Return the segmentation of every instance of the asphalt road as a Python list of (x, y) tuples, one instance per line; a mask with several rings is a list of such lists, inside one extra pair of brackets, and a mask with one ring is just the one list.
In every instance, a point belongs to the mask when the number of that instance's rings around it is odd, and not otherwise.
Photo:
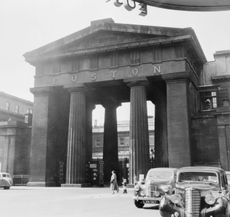
[(109, 188), (49, 188), (27, 187), (13, 187), (9, 190), (4, 190), (0, 189), (0, 215), (6, 217), (127, 217), (160, 217), (159, 211), (155, 208), (151, 206), (146, 207), (143, 209), (139, 209), (134, 206), (132, 198), (133, 194), (131, 189), (128, 189), (128, 194), (122, 194), (122, 192), (112, 194)]

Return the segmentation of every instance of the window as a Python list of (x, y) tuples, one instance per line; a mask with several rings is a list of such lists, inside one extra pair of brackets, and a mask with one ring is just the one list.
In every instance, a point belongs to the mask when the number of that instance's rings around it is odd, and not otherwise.
[(15, 110), (16, 113), (19, 113), (19, 105), (16, 105)]
[(222, 107), (226, 107), (230, 106), (230, 97), (229, 92), (230, 88), (223, 87), (219, 87), (218, 90), (218, 106)]
[(204, 91), (200, 93), (201, 103), (201, 110), (204, 111), (212, 110), (216, 108), (217, 108), (217, 98), (216, 91)]
[(124, 137), (120, 137), (120, 146), (124, 146), (125, 144), (125, 138)]
[(28, 114), (32, 114), (32, 109), (30, 108), (28, 108), (26, 112)]
[(96, 146), (97, 147), (101, 146), (101, 141), (100, 137), (96, 137), (95, 147)]
[(6, 110), (10, 111), (8, 110), (10, 110), (10, 105), (7, 101), (6, 104)]

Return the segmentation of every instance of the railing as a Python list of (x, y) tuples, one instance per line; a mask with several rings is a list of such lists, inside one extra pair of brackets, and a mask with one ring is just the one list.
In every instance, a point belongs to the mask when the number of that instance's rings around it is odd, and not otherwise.
[(29, 180), (29, 175), (25, 175), (21, 174), (22, 175), (13, 175), (13, 184), (16, 186), (25, 186)]

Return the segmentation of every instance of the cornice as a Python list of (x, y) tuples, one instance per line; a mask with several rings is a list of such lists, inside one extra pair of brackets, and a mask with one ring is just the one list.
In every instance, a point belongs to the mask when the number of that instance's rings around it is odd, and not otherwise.
[(8, 98), (19, 101), (30, 106), (33, 106), (33, 103), (32, 102), (18, 97), (11, 95), (7, 93), (5, 93), (1, 91), (0, 92), (0, 99), (1, 97)]
[(213, 82), (230, 82), (230, 75), (222, 75), (218, 76), (212, 76), (211, 78)]
[(54, 53), (50, 54), (46, 54), (39, 56), (33, 56), (27, 59), (28, 62), (35, 65), (36, 63), (49, 60), (52, 59), (58, 59), (71, 57), (80, 56), (85, 56), (94, 54), (99, 53), (104, 53), (122, 50), (133, 49), (138, 48), (138, 49), (147, 47), (156, 46), (165, 46), (169, 45), (173, 43), (179, 43), (187, 41), (192, 44), (194, 48), (198, 54), (201, 59), (202, 63), (206, 62), (206, 60), (204, 56), (199, 51), (199, 47), (197, 47), (193, 37), (190, 35), (185, 35), (183, 36), (171, 37), (167, 39), (146, 39), (138, 41), (133, 42), (119, 43), (115, 45), (100, 46), (89, 48), (83, 49), (79, 49), (74, 51), (68, 52)]

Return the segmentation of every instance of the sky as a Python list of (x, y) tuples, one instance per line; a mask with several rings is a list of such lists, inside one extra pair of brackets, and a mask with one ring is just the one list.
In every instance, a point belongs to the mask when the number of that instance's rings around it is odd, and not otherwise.
[[(230, 11), (212, 12), (190, 12), (170, 10), (153, 7), (148, 7), (148, 15), (144, 17), (138, 15), (139, 11), (137, 8), (130, 12), (123, 7), (115, 7), (112, 0), (109, 3), (104, 0), (0, 0), (0, 26), (1, 30), (0, 35), (0, 91), (8, 93), (27, 100), (33, 101), (33, 96), (28, 89), (33, 88), (35, 71), (34, 67), (25, 62), (23, 54), (51, 42), (89, 26), (91, 21), (99, 19), (111, 18), (117, 23), (137, 24), (155, 26), (177, 27), (181, 28), (192, 27), (196, 34), (208, 61), (213, 61), (213, 55), (216, 51), (223, 50), (230, 50)], [(124, 2), (127, 0), (120, 0)]]

